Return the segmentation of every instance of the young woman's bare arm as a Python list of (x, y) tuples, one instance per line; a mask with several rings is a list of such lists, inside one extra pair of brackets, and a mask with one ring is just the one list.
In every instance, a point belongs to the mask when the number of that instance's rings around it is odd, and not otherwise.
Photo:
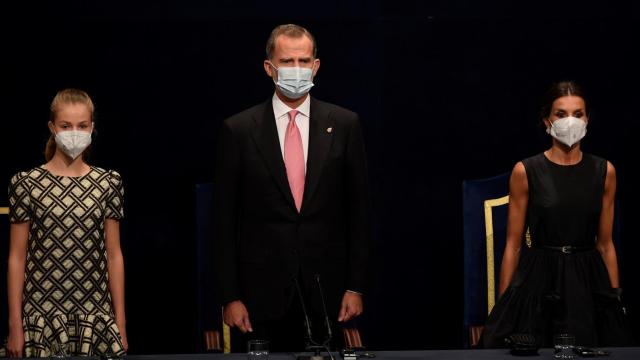
[(28, 245), (28, 240), (31, 222), (23, 222), (21, 223), (13, 223), (10, 227), (10, 245), (8, 263), (8, 275), (7, 279), (8, 289), (9, 323), (9, 336), (7, 342), (7, 350), (9, 357), (24, 357), (24, 336), (22, 322), (22, 303), (25, 275), (25, 268)]
[(122, 339), (124, 350), (128, 351), (128, 343), (126, 333), (125, 298), (125, 289), (124, 262), (120, 244), (120, 225), (118, 220), (112, 219), (105, 219), (105, 242), (107, 251), (107, 255), (109, 282), (109, 287), (112, 299), (113, 308), (115, 316), (116, 323), (119, 329)]

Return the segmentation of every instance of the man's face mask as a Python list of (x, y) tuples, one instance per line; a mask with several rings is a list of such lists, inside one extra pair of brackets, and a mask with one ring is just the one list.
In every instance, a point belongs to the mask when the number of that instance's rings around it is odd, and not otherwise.
[(307, 94), (314, 85), (312, 81), (313, 77), (313, 68), (295, 67), (276, 67), (273, 63), (269, 62), (272, 67), (277, 71), (277, 81), (273, 81), (283, 94), (285, 96), (290, 99), (298, 99)]
[(55, 134), (55, 141), (58, 147), (66, 154), (70, 157), (75, 160), (91, 143), (91, 131), (73, 130), (68, 130), (66, 131), (62, 131)]
[(586, 128), (587, 124), (586, 121), (580, 118), (572, 117), (566, 117), (553, 121), (550, 127), (547, 128), (547, 133), (562, 143), (570, 147), (579, 142), (586, 134)]

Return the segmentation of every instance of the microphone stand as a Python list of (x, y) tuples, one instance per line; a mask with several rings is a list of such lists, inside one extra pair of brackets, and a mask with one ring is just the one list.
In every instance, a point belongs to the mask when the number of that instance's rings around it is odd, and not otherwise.
[[(328, 336), (324, 343), (320, 344), (314, 341), (311, 329), (311, 325), (302, 294), (298, 280), (296, 275), (294, 279), (295, 286), (300, 300), (302, 310), (304, 315), (307, 345), (306, 348), (307, 351), (313, 351), (315, 355), (298, 355), (296, 360), (334, 360), (329, 348), (328, 345), (331, 339), (331, 332), (325, 305), (324, 298), (321, 287), (320, 288), (320, 292), (322, 299), (323, 310), (325, 314), (326, 324), (329, 325)], [(320, 354), (324, 350), (328, 351), (329, 356), (324, 356)], [(316, 275), (316, 281), (320, 287), (319, 275)]]
[(327, 331), (327, 337), (324, 343), (325, 347), (329, 345), (332, 339), (332, 333), (331, 324), (326, 307), (325, 299), (323, 290), (320, 279), (320, 275), (319, 274), (315, 274), (315, 279), (318, 286), (319, 291), (320, 295), (324, 318)]

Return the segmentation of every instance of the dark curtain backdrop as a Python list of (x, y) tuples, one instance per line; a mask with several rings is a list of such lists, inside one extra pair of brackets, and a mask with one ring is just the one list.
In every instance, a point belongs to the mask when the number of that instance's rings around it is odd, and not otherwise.
[[(461, 182), (509, 171), (518, 160), (546, 149), (550, 143), (538, 116), (541, 95), (554, 80), (575, 79), (590, 93), (592, 116), (583, 150), (609, 158), (618, 169), (622, 224), (621, 275), (631, 318), (637, 323), (640, 311), (640, 286), (634, 279), (640, 270), (637, 220), (638, 204), (637, 144), (640, 121), (638, 114), (638, 33), (638, 5), (608, 2), (550, 2), (398, 1), (302, 2), (224, 1), (175, 1), (141, 3), (81, 1), (0, 5), (0, 187), (4, 189), (14, 173), (43, 163), (42, 153), (47, 136), (48, 105), (58, 89), (75, 86), (90, 92), (98, 108), (92, 164), (121, 171), (125, 186), (126, 219), (122, 223), (122, 243), (126, 264), (128, 333), (132, 353), (185, 353), (197, 351), (202, 337), (196, 332), (197, 308), (194, 184), (211, 181), (218, 126), (224, 118), (271, 97), (274, 87), (262, 69), (265, 39), (276, 24), (295, 22), (309, 28), (316, 35), (322, 64), (312, 95), (351, 109), (361, 115), (367, 146), (375, 216), (375, 247), (371, 289), (365, 296), (366, 315), (360, 321), (365, 343), (373, 349), (457, 348), (462, 346), (463, 274)], [(6, 289), (2, 274), (2, 320), (0, 335), (6, 334)], [(6, 240), (1, 246), (2, 269), (6, 269)], [(7, 205), (7, 191), (1, 190), (0, 206)]]

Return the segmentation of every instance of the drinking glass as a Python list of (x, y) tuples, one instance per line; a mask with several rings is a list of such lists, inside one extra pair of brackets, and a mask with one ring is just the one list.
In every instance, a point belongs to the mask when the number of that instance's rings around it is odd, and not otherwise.
[(269, 356), (269, 341), (265, 340), (249, 340), (247, 346), (248, 350), (247, 351), (249, 360), (268, 360)]
[(570, 334), (565, 333), (561, 334), (554, 335), (554, 358), (559, 359), (575, 359), (575, 354), (573, 353), (573, 349), (575, 345), (575, 337)]

